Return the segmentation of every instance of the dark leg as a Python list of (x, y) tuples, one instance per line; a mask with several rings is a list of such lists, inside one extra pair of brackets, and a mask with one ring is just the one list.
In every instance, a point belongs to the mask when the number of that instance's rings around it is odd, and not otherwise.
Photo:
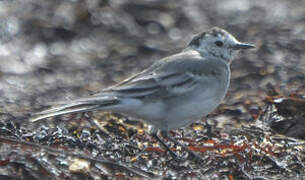
[(183, 149), (184, 150), (188, 152), (190, 158), (201, 164), (203, 164), (203, 162), (201, 156), (200, 156), (187, 148), (187, 147), (183, 145), (171, 137), (169, 136), (167, 131), (161, 131), (161, 135), (165, 138), (167, 138), (169, 140), (182, 147)]
[[(162, 144), (162, 145), (171, 155), (174, 159), (179, 159), (176, 153), (172, 151), (168, 145), (164, 142), (163, 143), (162, 139), (160, 139), (158, 135), (158, 130), (157, 132), (152, 134), (153, 137)], [(163, 135), (162, 134), (162, 130), (161, 133), (162, 137)], [(168, 133), (165, 131), (164, 131), (164, 132)]]

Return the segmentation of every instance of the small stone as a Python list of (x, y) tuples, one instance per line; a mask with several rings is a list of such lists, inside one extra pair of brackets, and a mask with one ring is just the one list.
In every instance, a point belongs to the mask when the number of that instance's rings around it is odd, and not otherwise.
[(90, 168), (90, 162), (87, 161), (82, 159), (74, 159), (70, 162), (69, 169), (70, 171), (74, 173), (84, 173), (84, 174), (88, 172), (89, 172)]

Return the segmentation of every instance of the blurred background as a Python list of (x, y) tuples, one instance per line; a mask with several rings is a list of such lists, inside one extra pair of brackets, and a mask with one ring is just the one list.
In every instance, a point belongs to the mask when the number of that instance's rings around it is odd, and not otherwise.
[[(255, 179), (253, 175), (263, 175), (276, 179), (296, 177), (304, 178), (304, 145), (294, 149), (294, 145), (288, 147), (287, 143), (295, 141), (269, 138), (273, 135), (266, 124), (256, 126), (245, 130), (240, 127), (241, 122), (245, 124), (274, 120), (288, 120), (274, 126), (276, 132), (304, 139), (305, 75), (305, 0), (279, 0), (275, 1), (257, 0), (219, 0), (215, 1), (203, 0), (51, 0), (0, 0), (0, 166), (0, 178), (51, 179), (55, 177), (63, 179), (93, 179), (95, 175), (116, 178), (127, 170), (124, 176), (132, 177), (136, 174), (140, 177), (148, 177), (152, 174), (170, 179), (181, 179), (201, 177), (200, 179)], [(131, 125), (130, 117), (100, 115), (99, 120), (110, 119), (109, 123), (94, 124), (85, 117), (70, 116), (70, 121), (47, 121), (29, 126), (27, 120), (31, 113), (36, 112), (54, 102), (68, 100), (89, 95), (139, 72), (161, 58), (181, 51), (191, 39), (193, 35), (215, 26), (218, 26), (230, 32), (241, 41), (256, 44), (256, 50), (240, 52), (231, 65), (232, 79), (228, 94), (218, 109), (202, 121), (193, 124), (190, 129), (183, 128), (170, 133), (177, 139), (188, 145), (205, 146), (205, 142), (214, 142), (216, 148), (206, 153), (206, 149), (199, 150), (205, 161), (205, 167), (186, 161), (177, 165), (166, 152), (156, 148), (159, 144), (143, 132), (143, 125), (134, 123), (137, 128), (126, 128), (126, 124)], [(123, 168), (121, 162), (130, 163), (137, 168)], [(107, 168), (101, 166), (105, 159), (120, 163), (107, 163)], [(243, 165), (249, 161), (247, 170), (253, 177), (247, 175)], [(286, 151), (277, 151), (280, 142)], [(148, 172), (144, 175), (139, 175), (139, 168)], [(293, 95), (292, 99), (278, 99), (275, 97), (287, 97)], [(234, 147), (238, 156), (226, 155), (234, 151)], [(86, 159), (86, 163), (79, 161), (75, 157)], [(56, 148), (52, 150), (46, 149), (44, 145)], [(144, 147), (154, 147), (146, 152)], [(176, 152), (185, 157), (184, 151)], [(61, 146), (60, 153), (54, 150)], [(80, 171), (74, 167), (84, 167)], [(81, 176), (74, 176), (76, 171)], [(271, 110), (276, 106), (278, 111)], [(236, 131), (230, 130), (237, 127)]]
[[(49, 103), (86, 95), (90, 94), (119, 81), (147, 67), (160, 58), (180, 51), (191, 39), (192, 35), (216, 26), (226, 29), (242, 41), (253, 43), (257, 46), (257, 50), (244, 52), (238, 56), (232, 65), (232, 80), (230, 92), (243, 91), (250, 91), (257, 95), (257, 88), (264, 89), (268, 83), (284, 88), (289, 84), (305, 80), (305, 50), (305, 0), (279, 0), (274, 3), (262, 0), (253, 1), (249, 0), (227, 0), (213, 1), (191, 0), (184, 1), (170, 0), (166, 1), (160, 0), (55, 0), (51, 1), (37, 0), (1, 0), (0, 6), (0, 108), (2, 112), (9, 113), (17, 116), (23, 115)], [(300, 86), (288, 87), (288, 93), (298, 90)]]

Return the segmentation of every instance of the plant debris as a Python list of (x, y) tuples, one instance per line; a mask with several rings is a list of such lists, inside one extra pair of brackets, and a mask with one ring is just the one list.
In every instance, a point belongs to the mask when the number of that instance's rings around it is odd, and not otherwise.
[[(171, 0), (139, 1), (115, 1), (97, 0), (51, 1), (33, 0), (29, 3), (22, 0), (8, 1), (0, 1), (0, 170), (0, 179), (218, 179), (231, 180), (305, 179), (304, 141), (305, 137), (305, 73), (304, 1), (300, 0), (289, 1), (279, 0), (275, 3), (260, 1), (227, 0), (213, 1), (202, 0), (182, 1)], [(244, 42), (250, 42), (256, 45), (256, 51), (241, 52), (231, 65), (232, 75), (230, 88), (224, 102), (212, 113), (192, 125), (171, 131), (170, 136), (201, 157), (201, 164), (193, 159), (178, 145), (164, 138), (165, 143), (180, 157), (175, 159), (148, 133), (150, 126), (136, 119), (109, 112), (96, 112), (72, 114), (53, 118), (33, 124), (28, 121), (31, 114), (41, 110), (55, 102), (72, 99), (94, 93), (146, 68), (156, 60), (176, 52), (183, 48), (193, 35), (213, 26), (219, 26), (227, 30)]]

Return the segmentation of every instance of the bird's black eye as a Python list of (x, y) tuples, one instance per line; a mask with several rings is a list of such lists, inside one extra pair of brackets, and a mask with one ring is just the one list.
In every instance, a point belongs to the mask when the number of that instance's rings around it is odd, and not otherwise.
[(216, 41), (215, 44), (216, 45), (219, 47), (222, 47), (223, 46), (223, 42), (221, 41)]

